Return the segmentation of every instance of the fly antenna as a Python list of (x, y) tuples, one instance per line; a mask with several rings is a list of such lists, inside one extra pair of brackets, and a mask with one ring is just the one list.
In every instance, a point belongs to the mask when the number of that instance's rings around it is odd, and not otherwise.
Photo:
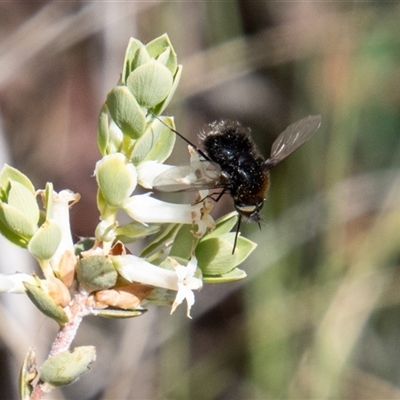
[(209, 157), (198, 147), (196, 146), (190, 141), (176, 130), (167, 124), (158, 116), (151, 111), (149, 110), (152, 115), (165, 126), (177, 135), (192, 147), (206, 160), (209, 161), (211, 161)]

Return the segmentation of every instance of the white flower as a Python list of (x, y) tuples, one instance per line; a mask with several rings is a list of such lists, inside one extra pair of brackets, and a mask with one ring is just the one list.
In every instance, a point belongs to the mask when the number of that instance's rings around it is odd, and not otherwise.
[(139, 282), (145, 284), (170, 290), (177, 291), (176, 297), (172, 307), (171, 314), (176, 308), (185, 298), (187, 302), (187, 315), (190, 319), (190, 311), (191, 307), (194, 303), (194, 297), (193, 290), (197, 290), (201, 288), (203, 284), (201, 279), (195, 276), (197, 269), (197, 260), (193, 257), (186, 266), (181, 265), (174, 260), (170, 259), (172, 264), (174, 265), (175, 271), (168, 270), (151, 264), (139, 257), (132, 255), (127, 255), (123, 256), (109, 256), (114, 264), (115, 268), (122, 277), (131, 282)]
[[(186, 299), (187, 305), (187, 317), (191, 318), (190, 314), (190, 310), (195, 301), (193, 291), (191, 290), (196, 290), (202, 288), (202, 281), (194, 276), (197, 268), (197, 260), (194, 256), (189, 262), (186, 267), (178, 264), (175, 260), (171, 259), (172, 263), (174, 266), (178, 279), (178, 292), (175, 300), (172, 305), (171, 314), (173, 313), (179, 304), (181, 304), (184, 299)], [(198, 286), (200, 280), (200, 286)]]
[[(214, 230), (215, 224), (213, 219), (209, 214), (213, 207), (215, 201), (209, 196), (208, 190), (199, 191), (197, 199), (194, 204), (177, 204), (164, 202), (150, 197), (151, 193), (133, 196), (125, 201), (122, 208), (127, 212), (129, 216), (135, 220), (144, 224), (151, 223), (173, 223), (197, 225), (197, 230), (192, 233), (197, 237), (202, 237), (207, 230)], [(207, 184), (211, 182), (218, 183), (220, 178), (220, 171), (214, 164), (200, 158), (198, 153), (190, 145), (188, 147), (191, 158), (190, 165), (178, 167), (158, 163), (154, 161), (146, 161), (137, 166), (138, 180), (143, 187), (151, 189), (154, 185), (164, 188), (166, 192), (170, 192), (189, 189), (192, 184), (199, 185), (200, 182)]]
[(15, 273), (17, 274), (8, 275), (4, 274), (0, 274), (0, 292), (19, 293), (26, 293), (25, 288), (22, 282), (27, 282), (33, 284), (37, 284), (37, 282), (33, 276), (27, 274), (21, 273)]
[(149, 223), (171, 223), (192, 224), (192, 206), (189, 204), (175, 204), (166, 202), (150, 197), (151, 193), (140, 195), (135, 195), (131, 197), (123, 204), (123, 208), (131, 218), (144, 224)]
[(143, 187), (147, 189), (153, 189), (153, 183), (155, 178), (167, 170), (173, 168), (171, 165), (161, 164), (153, 160), (148, 160), (150, 161), (145, 161), (141, 163), (137, 166), (137, 171), (138, 183)]
[(67, 250), (70, 254), (74, 254), (74, 249), (70, 226), (70, 215), (69, 211), (70, 203), (74, 204), (80, 199), (80, 195), (68, 190), (63, 190), (58, 193), (53, 192), (53, 214), (52, 218), (57, 222), (61, 229), (62, 234), (61, 241), (57, 249), (50, 262), (53, 269), (58, 271), (59, 264), (62, 257)]
[(148, 223), (167, 223), (188, 224), (197, 225), (198, 229), (195, 235), (200, 237), (208, 230), (212, 230), (215, 225), (213, 218), (208, 214), (213, 207), (214, 201), (206, 196), (203, 200), (193, 205), (189, 204), (179, 204), (166, 202), (150, 197), (151, 193), (140, 195), (136, 195), (131, 197), (124, 203), (123, 208), (128, 215), (133, 219), (145, 225)]

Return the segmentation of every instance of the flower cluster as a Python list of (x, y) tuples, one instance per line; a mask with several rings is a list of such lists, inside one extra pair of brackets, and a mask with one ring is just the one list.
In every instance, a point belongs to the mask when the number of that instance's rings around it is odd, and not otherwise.
[[(36, 191), (28, 177), (6, 164), (0, 173), (0, 232), (13, 243), (28, 250), (38, 261), (42, 276), (22, 274), (0, 275), (0, 291), (26, 293), (32, 301), (44, 314), (58, 322), (62, 330), (76, 325), (80, 317), (90, 314), (106, 317), (122, 318), (139, 316), (145, 311), (142, 306), (154, 304), (172, 305), (171, 313), (186, 299), (188, 318), (194, 302), (194, 290), (200, 289), (204, 282), (220, 283), (244, 278), (246, 274), (236, 267), (255, 249), (255, 243), (239, 236), (235, 254), (231, 254), (235, 234), (231, 231), (238, 217), (232, 213), (216, 221), (210, 215), (214, 202), (208, 195), (208, 191), (200, 191), (192, 204), (176, 204), (159, 200), (152, 191), (159, 176), (168, 176), (173, 185), (192, 184), (199, 173), (207, 173), (207, 162), (201, 159), (196, 151), (190, 148), (190, 162), (183, 176), (173, 178), (174, 167), (163, 164), (172, 152), (176, 138), (173, 118), (160, 115), (170, 101), (178, 84), (182, 69), (167, 35), (163, 35), (146, 45), (134, 39), (130, 40), (125, 56), (120, 82), (109, 93), (100, 113), (97, 140), (102, 158), (95, 166), (95, 177), (98, 185), (97, 204), (100, 215), (100, 221), (92, 238), (83, 238), (74, 245), (70, 228), (69, 207), (79, 200), (79, 195), (66, 190), (56, 193), (49, 182), (45, 189)], [(55, 386), (72, 382), (88, 366), (77, 361), (83, 353), (88, 364), (96, 358), (91, 346), (77, 349), (73, 354), (63, 350), (58, 360), (54, 355), (39, 376), (41, 380)], [(65, 358), (76, 364), (76, 368), (62, 379), (53, 377), (52, 372), (56, 365), (65, 363)], [(146, 245), (139, 254), (132, 255), (126, 245), (145, 238)], [(132, 218), (127, 224), (120, 224), (118, 218), (121, 212)], [(26, 363), (32, 362), (32, 353), (28, 353)], [(38, 197), (42, 199), (42, 211), (39, 206)], [(26, 387), (32, 388), (27, 379)]]
[[(128, 282), (177, 292), (173, 305), (173, 311), (184, 298), (188, 301), (188, 314), (194, 301), (192, 290), (200, 289), (202, 280), (215, 282), (245, 278), (245, 273), (236, 268), (256, 246), (242, 237), (235, 255), (231, 255), (233, 235), (230, 231), (236, 221), (236, 216), (232, 214), (216, 222), (209, 215), (214, 203), (207, 192), (200, 193), (193, 204), (176, 204), (159, 200), (149, 191), (143, 194), (143, 190), (152, 190), (157, 177), (174, 168), (163, 163), (171, 153), (175, 142), (174, 123), (172, 118), (160, 115), (170, 101), (178, 83), (182, 71), (168, 37), (164, 35), (145, 45), (135, 39), (131, 39), (126, 53), (120, 82), (108, 95), (100, 115), (98, 134), (98, 144), (103, 157), (96, 165), (95, 174), (98, 185), (98, 206), (101, 216), (101, 221), (96, 230), (96, 242), (89, 252), (82, 253), (84, 257), (100, 253), (111, 261), (118, 274)], [(125, 246), (118, 247), (121, 251), (116, 253), (115, 243), (124, 244), (147, 236), (150, 242), (138, 257), (126, 253)], [(199, 167), (205, 169), (207, 162), (199, 159), (199, 155), (191, 149), (191, 159), (185, 180), (189, 186)], [(121, 226), (116, 219), (120, 209), (132, 218), (132, 222)], [(146, 302), (161, 304), (156, 292), (146, 293)], [(137, 186), (141, 186), (141, 194), (136, 193)], [(141, 288), (141, 297), (145, 295)], [(176, 179), (176, 184), (182, 183)]]

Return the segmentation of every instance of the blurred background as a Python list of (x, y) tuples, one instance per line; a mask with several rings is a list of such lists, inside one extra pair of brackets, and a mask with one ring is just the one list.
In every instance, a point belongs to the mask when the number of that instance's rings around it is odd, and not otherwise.
[[(310, 114), (322, 114), (322, 126), (312, 140), (272, 171), (272, 184), (263, 211), (264, 227), (246, 224), (241, 232), (259, 244), (257, 249), (241, 268), (249, 274), (246, 280), (232, 284), (208, 285), (197, 294), (191, 321), (185, 317), (185, 306), (169, 317), (170, 308), (152, 308), (141, 318), (120, 321), (86, 318), (74, 345), (97, 345), (98, 358), (93, 368), (76, 384), (51, 394), (52, 399), (387, 399), (400, 399), (400, 24), (400, 5), (395, 2), (279, 2), (242, 0), (219, 2), (1, 2), (0, 6), (0, 162), (7, 162), (28, 175), (39, 189), (52, 180), (57, 191), (68, 188), (83, 195), (81, 201), (71, 209), (75, 236), (91, 236), (98, 221), (94, 164), (100, 158), (96, 143), (97, 115), (108, 91), (117, 83), (129, 37), (133, 36), (145, 43), (167, 32), (183, 66), (183, 77), (167, 113), (174, 116), (178, 130), (193, 141), (203, 124), (228, 117), (250, 127), (262, 153), (267, 157), (273, 140), (291, 123)], [(0, 295), (0, 389), (2, 399), (17, 399), (17, 375), (29, 346), (36, 348), (39, 365), (44, 361), (56, 332), (56, 324), (42, 316), (23, 295)], [(26, 253), (0, 240), (0, 272), (33, 272), (36, 267)], [(183, 164), (188, 160), (185, 143), (178, 142), (171, 162)], [(232, 210), (232, 200), (228, 196), (215, 207), (215, 217)]]

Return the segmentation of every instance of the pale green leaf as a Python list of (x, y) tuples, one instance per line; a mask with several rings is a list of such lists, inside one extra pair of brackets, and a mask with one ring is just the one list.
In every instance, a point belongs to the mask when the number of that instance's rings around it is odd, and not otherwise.
[[(176, 136), (173, 131), (156, 119), (153, 122), (143, 135), (138, 139), (131, 155), (132, 162), (136, 165), (144, 161), (152, 160), (161, 163), (165, 161), (170, 155), (174, 147)], [(163, 120), (168, 126), (174, 127), (173, 118), (164, 117)]]
[(159, 115), (163, 112), (168, 105), (172, 99), (174, 95), (180, 80), (182, 72), (182, 66), (178, 64), (176, 72), (173, 79), (174, 79), (172, 87), (168, 95), (163, 102), (160, 103), (155, 107), (152, 110), (154, 114)]
[(195, 246), (198, 240), (194, 237), (192, 233), (193, 227), (192, 225), (182, 225), (177, 234), (173, 242), (172, 247), (170, 251), (170, 256), (176, 258), (178, 257), (184, 259), (188, 260), (192, 257)]
[(140, 105), (144, 107), (151, 108), (162, 102), (167, 97), (171, 90), (173, 85), (173, 76), (167, 67), (156, 61), (152, 61), (143, 65), (142, 65), (133, 71), (129, 76), (127, 80), (127, 87)]
[(141, 238), (154, 234), (160, 230), (160, 225), (152, 224), (148, 225), (144, 225), (141, 223), (134, 221), (125, 225), (121, 225), (115, 228), (115, 232), (117, 236), (117, 240), (121, 241), (123, 243), (129, 243)]
[(8, 240), (16, 245), (20, 247), (25, 248), (27, 247), (29, 241), (29, 237), (25, 237), (15, 232), (7, 226), (1, 218), (1, 215), (2, 211), (0, 207), (0, 233)]
[(54, 194), (53, 185), (51, 182), (47, 182), (45, 190), (45, 197), (44, 195), (45, 202), (44, 207), (46, 211), (46, 220), (47, 218), (49, 220), (53, 218), (54, 206)]
[(245, 271), (241, 270), (238, 268), (234, 268), (233, 270), (223, 275), (219, 276), (207, 277), (203, 277), (203, 281), (206, 283), (227, 283), (236, 281), (241, 280), (247, 277), (247, 275)]
[(125, 134), (134, 139), (136, 139), (144, 133), (146, 121), (144, 112), (131, 92), (125, 87), (121, 86), (117, 86), (110, 91), (107, 97), (107, 105), (111, 116), (116, 124), (121, 130)]
[(40, 227), (33, 236), (30, 241), (28, 245), (28, 250), (36, 259), (41, 260), (49, 260), (55, 253), (61, 241), (62, 236), (62, 232), (60, 226), (56, 221), (52, 220), (46, 220)]
[(22, 366), (19, 378), (19, 384), (20, 396), (21, 400), (29, 400), (33, 390), (32, 383), (33, 379), (36, 377), (37, 373), (35, 351), (31, 348), (30, 348), (24, 359), (23, 366)]
[(38, 226), (28, 218), (20, 211), (13, 207), (5, 203), (0, 203), (0, 219), (8, 230), (12, 232), (16, 235), (20, 236), (24, 238), (28, 238), (32, 237), (35, 232)]
[(0, 173), (0, 187), (4, 188), (8, 187), (10, 181), (18, 182), (24, 186), (33, 194), (35, 194), (35, 189), (28, 177), (16, 169), (5, 163)]
[(129, 162), (123, 154), (119, 153), (114, 153), (104, 157), (96, 165), (95, 173), (97, 182), (102, 194), (102, 198), (106, 201), (109, 206), (114, 207), (119, 207), (131, 194), (135, 188), (137, 183), (137, 174), (136, 169), (133, 164)]
[(67, 351), (62, 352), (51, 357), (46, 360), (41, 367), (39, 376), (42, 381), (56, 387), (68, 385), (74, 382), (83, 374), (89, 370), (89, 366), (96, 360), (96, 350), (94, 346), (82, 346), (80, 347), (76, 347), (73, 352)]
[(105, 103), (101, 109), (98, 122), (97, 135), (97, 142), (99, 150), (102, 156), (103, 156), (109, 153), (109, 139), (110, 135), (109, 130), (109, 121), (108, 108)]
[(68, 317), (62, 308), (56, 304), (52, 298), (43, 289), (36, 285), (27, 282), (23, 282), (27, 294), (30, 299), (34, 304), (42, 313), (58, 322), (58, 323), (62, 325), (68, 322)]
[(40, 213), (36, 198), (36, 197), (27, 187), (20, 183), (16, 181), (10, 181), (11, 187), (8, 196), (7, 203), (22, 213), (30, 222), (34, 226), (36, 226), (38, 222)]
[(163, 224), (159, 232), (153, 237), (151, 242), (142, 250), (140, 256), (144, 258), (148, 258), (151, 253), (156, 252), (158, 248), (164, 249), (165, 243), (170, 242), (173, 240), (181, 226), (180, 224)]
[(139, 47), (135, 55), (132, 71), (140, 66), (149, 62), (153, 59), (152, 58), (149, 54), (147, 50), (145, 45), (141, 45), (143, 46)]
[(93, 314), (104, 318), (117, 319), (123, 319), (141, 316), (142, 315), (147, 311), (146, 309), (134, 310), (129, 310), (115, 309), (108, 308), (104, 309), (98, 310), (93, 310)]
[[(175, 73), (177, 66), (177, 56), (174, 50), (169, 38), (167, 34), (163, 34), (163, 35), (153, 40), (146, 45), (146, 48), (150, 56), (160, 61), (170, 70), (172, 74), (176, 74)], [(166, 54), (168, 54), (168, 59), (164, 59)], [(168, 51), (168, 53), (165, 52)]]
[(223, 275), (234, 269), (236, 265), (236, 256), (232, 254), (232, 244), (223, 238), (213, 238), (208, 238), (201, 241), (196, 248), (196, 255), (199, 267), (202, 271), (204, 276), (218, 276)]
[(111, 261), (102, 256), (93, 256), (80, 259), (77, 265), (76, 273), (78, 282), (89, 292), (107, 289), (114, 286), (116, 283), (118, 275)]
[(232, 228), (236, 225), (238, 217), (237, 213), (235, 212), (230, 212), (232, 213), (227, 214), (215, 221), (216, 225), (215, 229), (211, 232), (204, 237), (218, 237), (222, 235), (223, 234), (230, 232)]
[(145, 46), (137, 39), (130, 37), (129, 42), (126, 50), (124, 59), (123, 64), (123, 69), (121, 79), (121, 83), (125, 84), (127, 78), (133, 69), (134, 67), (134, 62), (138, 49)]

